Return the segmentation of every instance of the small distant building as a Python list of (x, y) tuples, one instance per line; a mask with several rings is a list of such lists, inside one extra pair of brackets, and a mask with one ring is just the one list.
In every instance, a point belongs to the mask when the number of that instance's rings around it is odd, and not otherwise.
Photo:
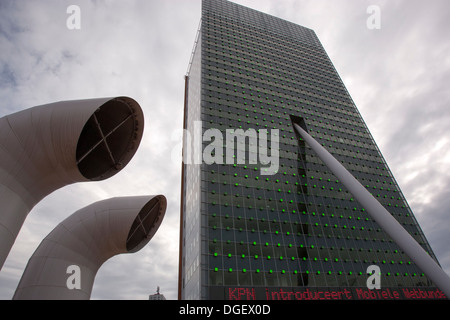
[(158, 285), (157, 289), (157, 293), (152, 295), (149, 295), (149, 300), (166, 300), (165, 296), (162, 294), (160, 294), (160, 288)]

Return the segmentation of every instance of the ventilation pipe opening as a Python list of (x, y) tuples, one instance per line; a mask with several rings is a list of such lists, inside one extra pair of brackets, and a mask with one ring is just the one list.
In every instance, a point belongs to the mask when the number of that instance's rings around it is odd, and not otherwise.
[(114, 175), (118, 172), (131, 160), (137, 149), (142, 135), (144, 119), (140, 108), (136, 101), (130, 98), (120, 97), (111, 100), (102, 105), (93, 113), (84, 126), (78, 141), (76, 153), (76, 160), (79, 171), (86, 178), (90, 180), (97, 181), (106, 179)]
[(161, 195), (153, 197), (149, 202), (147, 202), (136, 217), (132, 225), (127, 238), (126, 249), (130, 252), (137, 252), (149, 242), (158, 229), (163, 219), (167, 205), (166, 198)]

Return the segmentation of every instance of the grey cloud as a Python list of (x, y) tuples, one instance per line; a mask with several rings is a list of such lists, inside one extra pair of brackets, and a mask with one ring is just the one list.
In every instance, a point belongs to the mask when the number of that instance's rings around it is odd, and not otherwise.
[[(442, 266), (447, 273), (450, 274), (450, 258), (448, 245), (450, 242), (450, 236), (448, 232), (450, 228), (450, 210), (450, 199), (448, 195), (450, 191), (450, 175), (447, 173), (434, 173), (443, 176), (444, 183), (437, 186), (430, 182), (427, 189), (431, 192), (431, 199), (426, 203), (416, 203), (414, 207), (418, 216), (418, 220), (428, 239), (433, 250)], [(419, 176), (416, 180), (420, 180)]]

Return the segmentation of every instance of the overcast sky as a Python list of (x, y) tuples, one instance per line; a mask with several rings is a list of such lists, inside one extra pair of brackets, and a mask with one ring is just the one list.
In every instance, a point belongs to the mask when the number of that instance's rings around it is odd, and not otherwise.
[[(172, 154), (180, 151), (180, 145), (174, 134), (182, 127), (184, 80), (200, 18), (201, 0), (99, 0), (95, 1), (63, 0), (0, 0), (0, 117), (33, 106), (57, 101), (103, 97), (128, 96), (135, 99), (143, 108), (146, 120), (144, 135), (139, 149), (129, 165), (113, 178), (100, 182), (82, 183), (64, 187), (45, 198), (31, 211), (0, 274), (0, 299), (11, 299), (29, 258), (44, 237), (60, 222), (75, 211), (94, 202), (116, 196), (155, 194), (164, 194), (168, 200), (168, 208), (162, 225), (150, 243), (139, 252), (113, 257), (99, 269), (91, 299), (146, 299), (159, 287), (167, 299), (177, 299), (179, 211), (181, 163), (172, 160)], [(236, 0), (235, 2), (314, 29), (361, 113), (444, 269), (450, 274), (450, 60), (450, 2), (446, 0)], [(70, 16), (65, 12), (69, 5), (78, 5), (81, 10), (81, 29), (69, 30), (65, 22)], [(366, 10), (371, 4), (380, 7), (381, 29), (369, 29), (366, 22), (371, 15)]]

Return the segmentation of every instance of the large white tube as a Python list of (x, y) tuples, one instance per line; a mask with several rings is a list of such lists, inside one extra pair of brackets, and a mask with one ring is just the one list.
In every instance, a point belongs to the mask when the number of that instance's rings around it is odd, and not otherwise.
[(27, 215), (34, 206), (47, 195), (66, 185), (78, 182), (106, 179), (117, 173), (131, 160), (139, 145), (143, 132), (144, 119), (142, 111), (138, 103), (129, 97), (119, 97), (58, 102), (31, 108), (0, 118), (0, 270), (3, 265)]
[(164, 217), (167, 205), (166, 199), (163, 195), (153, 196), (119, 197), (97, 202), (77, 211), (62, 222), (43, 240), (29, 261), (14, 295), (13, 299), (28, 300), (86, 300), (90, 298), (94, 280), (98, 270), (105, 261), (118, 254), (136, 252), (146, 245), (157, 231)]
[(303, 129), (295, 123), (292, 124), (298, 133), (313, 150), (324, 163), (352, 194), (378, 224), (417, 265), (445, 294), (449, 299), (450, 295), (450, 278), (437, 263), (414, 239), (400, 224), (357, 180), (350, 172), (323, 147)]

